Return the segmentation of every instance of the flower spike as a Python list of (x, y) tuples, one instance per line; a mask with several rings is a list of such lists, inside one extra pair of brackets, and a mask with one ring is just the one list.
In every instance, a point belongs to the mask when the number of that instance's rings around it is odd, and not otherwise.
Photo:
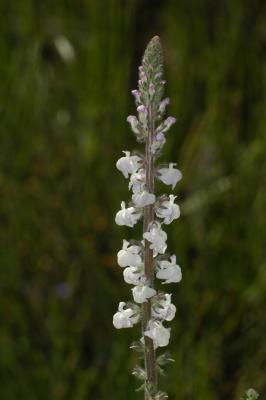
[(128, 241), (124, 239), (122, 248), (117, 255), (117, 263), (123, 270), (123, 276), (126, 283), (134, 287), (131, 289), (134, 303), (120, 302), (118, 310), (113, 316), (113, 326), (118, 329), (132, 327), (141, 321), (142, 330), (138, 346), (144, 358), (144, 367), (136, 366), (132, 374), (142, 379), (145, 399), (159, 400), (168, 399), (167, 394), (157, 388), (157, 372), (163, 373), (161, 361), (163, 354), (156, 358), (156, 349), (167, 346), (169, 342), (171, 329), (162, 325), (174, 319), (176, 312), (176, 307), (171, 301), (171, 294), (157, 289), (157, 285), (180, 282), (182, 278), (181, 267), (177, 265), (175, 256), (168, 257), (165, 253), (167, 248), (167, 233), (162, 229), (161, 224), (168, 225), (180, 216), (180, 208), (175, 202), (176, 195), (155, 196), (154, 185), (155, 178), (174, 189), (177, 183), (182, 177), (181, 172), (175, 168), (176, 163), (170, 163), (165, 166), (156, 166), (156, 162), (160, 155), (166, 142), (167, 132), (176, 121), (174, 117), (163, 117), (170, 101), (167, 97), (163, 99), (165, 84), (163, 77), (163, 53), (159, 37), (155, 36), (149, 43), (145, 51), (139, 71), (138, 89), (132, 90), (136, 105), (136, 116), (132, 115), (128, 116), (127, 120), (139, 143), (145, 143), (145, 157), (124, 150), (124, 156), (119, 159), (116, 164), (117, 168), (129, 181), (128, 187), (132, 194), (128, 208), (123, 201), (120, 209), (116, 214), (115, 221), (118, 225), (132, 227), (143, 217), (143, 237), (141, 241)]

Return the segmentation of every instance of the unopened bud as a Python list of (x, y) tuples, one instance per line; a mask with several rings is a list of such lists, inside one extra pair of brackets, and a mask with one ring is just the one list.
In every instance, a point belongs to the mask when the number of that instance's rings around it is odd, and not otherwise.
[(147, 108), (143, 105), (141, 105), (137, 107), (137, 110), (139, 114), (139, 118), (140, 122), (144, 125), (145, 128), (147, 125), (147, 117), (148, 113)]
[(134, 96), (137, 103), (140, 103), (141, 99), (140, 101), (140, 92), (137, 90), (132, 90), (131, 92), (133, 96)]
[(166, 99), (162, 100), (159, 106), (159, 113), (162, 114), (164, 113), (167, 105), (169, 105), (170, 101), (169, 98), (164, 98)]
[(139, 127), (139, 123), (136, 117), (137, 116), (131, 116), (131, 115), (127, 117), (127, 121), (131, 126), (132, 131), (137, 134), (141, 133), (140, 132)]
[(155, 87), (153, 83), (150, 83), (149, 88), (149, 93), (152, 98), (155, 93)]

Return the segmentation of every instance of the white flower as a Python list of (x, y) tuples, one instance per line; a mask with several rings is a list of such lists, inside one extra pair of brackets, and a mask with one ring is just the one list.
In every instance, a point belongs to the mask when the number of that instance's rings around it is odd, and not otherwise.
[(144, 207), (151, 204), (154, 204), (156, 199), (155, 195), (152, 193), (150, 193), (145, 190), (141, 192), (133, 194), (132, 199), (136, 207)]
[(176, 183), (182, 179), (182, 175), (181, 171), (173, 167), (177, 164), (173, 163), (169, 163), (169, 168), (162, 168), (158, 170), (158, 174), (159, 174), (158, 178), (164, 183), (168, 185), (172, 185), (172, 188), (173, 190), (176, 185)]
[(163, 326), (161, 322), (156, 320), (154, 321), (151, 320), (149, 324), (149, 329), (144, 332), (144, 335), (149, 337), (153, 340), (155, 348), (159, 347), (163, 347), (168, 345), (170, 337), (170, 329)]
[(144, 276), (144, 272), (140, 271), (138, 267), (128, 267), (124, 269), (123, 273), (124, 279), (126, 283), (135, 285), (139, 285), (142, 278), (143, 280)]
[(146, 302), (148, 298), (150, 298), (156, 294), (156, 290), (155, 290), (144, 284), (140, 284), (142, 285), (135, 286), (132, 290), (134, 301), (137, 303), (142, 303)]
[(175, 305), (171, 303), (171, 294), (164, 294), (164, 296), (155, 301), (152, 308), (152, 316), (155, 318), (170, 321), (175, 317), (176, 309)]
[(149, 232), (145, 232), (142, 237), (150, 242), (151, 242), (150, 248), (153, 249), (153, 257), (157, 256), (158, 253), (163, 254), (165, 251), (167, 247), (166, 242), (167, 238), (167, 234), (161, 229), (161, 225), (158, 223), (154, 223), (150, 229)]
[(125, 308), (126, 303), (124, 302), (119, 302), (118, 312), (114, 314), (113, 319), (113, 323), (114, 327), (118, 329), (125, 328), (129, 328), (131, 327), (139, 321), (139, 315), (136, 310), (134, 310), (130, 308)]
[(163, 223), (167, 224), (168, 225), (169, 224), (175, 219), (179, 218), (180, 214), (180, 209), (178, 205), (174, 203), (176, 196), (172, 195), (170, 195), (168, 200), (163, 201), (161, 205), (155, 211), (157, 216), (164, 219)]
[(176, 264), (176, 256), (174, 255), (170, 258), (171, 262), (165, 260), (163, 261), (158, 261), (159, 269), (160, 270), (156, 273), (156, 277), (159, 279), (165, 279), (164, 285), (166, 283), (176, 283), (180, 282), (182, 278), (182, 274), (180, 266)]
[(126, 156), (122, 157), (117, 161), (116, 166), (119, 171), (121, 171), (125, 178), (128, 178), (128, 175), (133, 173), (137, 171), (140, 167), (141, 159), (139, 156), (135, 155), (131, 156), (129, 151), (124, 151), (123, 152), (125, 155)]
[(144, 190), (145, 184), (145, 173), (144, 169), (141, 169), (131, 175), (128, 188), (133, 190), (131, 191), (134, 193), (138, 193)]
[(141, 251), (142, 250), (140, 246), (134, 245), (129, 246), (129, 242), (125, 240), (123, 240), (123, 245), (122, 249), (118, 252), (117, 257), (117, 261), (119, 266), (123, 268), (129, 266), (138, 267), (143, 264), (142, 263), (142, 259), (140, 255)]
[(115, 219), (116, 224), (121, 226), (123, 225), (127, 226), (132, 227), (137, 223), (140, 218), (141, 218), (142, 214), (133, 207), (126, 208), (125, 206), (125, 202), (122, 202), (121, 205), (121, 210), (117, 212)]

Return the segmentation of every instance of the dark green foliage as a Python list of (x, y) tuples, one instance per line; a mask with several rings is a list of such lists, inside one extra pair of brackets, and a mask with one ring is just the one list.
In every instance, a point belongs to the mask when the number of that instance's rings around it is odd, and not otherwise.
[[(135, 54), (141, 54), (152, 35), (160, 34), (164, 51), (167, 96), (171, 98), (170, 114), (179, 118), (170, 133), (163, 158), (177, 162), (184, 175), (183, 182), (177, 188), (183, 217), (169, 228), (169, 244), (183, 269), (183, 282), (170, 288), (178, 311), (172, 330), (170, 349), (175, 362), (165, 367), (166, 375), (160, 385), (169, 395), (170, 400), (239, 400), (248, 387), (254, 387), (266, 399), (266, 346), (265, 342), (266, 276), (266, 112), (266, 13), (264, 1), (239, 0), (218, 2), (189, 0), (171, 1), (52, 1), (36, 2), (29, 0), (14, 2), (3, 0), (0, 4), (0, 99), (1, 124), (0, 129), (0, 216), (1, 220), (0, 241), (0, 317), (0, 398), (4, 400), (78, 400), (141, 399), (144, 394), (135, 392), (136, 384), (131, 372), (137, 361), (138, 354), (129, 350), (130, 343), (139, 337), (139, 328), (114, 332), (111, 321), (119, 300), (131, 300), (129, 288), (123, 281), (115, 259), (124, 237), (137, 236), (136, 231), (118, 229), (113, 220), (122, 200), (130, 199), (124, 182), (114, 165), (122, 150), (135, 148), (135, 140), (126, 123), (126, 117), (134, 107), (130, 91), (137, 86), (136, 70), (141, 61)], [(160, 184), (162, 193), (169, 189)]]

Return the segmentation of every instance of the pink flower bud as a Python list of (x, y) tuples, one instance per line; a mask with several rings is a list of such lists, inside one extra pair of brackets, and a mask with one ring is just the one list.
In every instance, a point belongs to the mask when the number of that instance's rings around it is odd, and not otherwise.
[(162, 145), (164, 145), (166, 141), (164, 134), (161, 132), (159, 132), (156, 136), (156, 141), (157, 141)]
[(148, 112), (147, 108), (143, 105), (141, 105), (137, 107), (137, 110), (139, 114), (139, 118), (141, 123), (142, 123), (145, 128), (147, 124), (147, 118)]
[(137, 90), (132, 90), (131, 92), (133, 96), (134, 96), (137, 103), (139, 103), (141, 101), (140, 98), (140, 92)]
[(131, 115), (127, 117), (127, 121), (131, 126), (132, 131), (137, 134), (141, 133), (140, 132), (139, 127), (138, 128), (139, 123), (136, 117), (137, 116), (131, 116)]
[(150, 83), (149, 88), (149, 93), (151, 97), (155, 94), (155, 87), (153, 83)]
[(162, 100), (159, 106), (159, 113), (162, 114), (163, 114), (165, 110), (167, 105), (169, 105), (170, 101), (169, 98), (164, 98), (166, 99)]

